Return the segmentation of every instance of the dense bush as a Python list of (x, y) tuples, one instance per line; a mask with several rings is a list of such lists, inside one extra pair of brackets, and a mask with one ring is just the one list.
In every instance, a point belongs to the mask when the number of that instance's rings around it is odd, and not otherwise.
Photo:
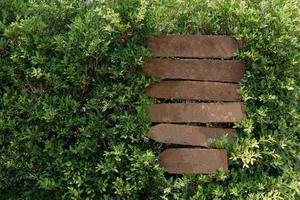
[[(0, 7), (0, 161), (0, 199), (300, 199), (300, 193), (300, 124), (300, 50), (300, 6), (297, 0), (252, 1), (234, 0), (217, 0), (209, 2), (205, 0), (158, 0), (154, 1), (138, 0), (105, 1), (53, 0), (49, 1), (37, 0), (0, 0)], [(247, 117), (237, 124), (239, 135), (236, 143), (219, 142), (212, 144), (219, 148), (227, 148), (230, 153), (230, 172), (219, 172), (213, 175), (166, 176), (157, 164), (157, 156), (161, 148), (152, 144), (145, 138), (150, 124), (147, 115), (147, 107), (151, 102), (142, 91), (152, 80), (140, 74), (139, 70), (151, 55), (146, 46), (147, 38), (156, 33), (203, 34), (223, 34), (232, 36), (245, 42), (245, 46), (235, 58), (244, 60), (247, 64), (247, 72), (241, 84), (240, 94), (247, 103)]]
[(33, 199), (77, 199), (81, 198), (90, 199), (102, 197), (108, 199), (114, 196), (138, 198), (145, 194), (151, 197), (153, 192), (158, 193), (164, 175), (157, 165), (149, 144), (143, 142), (149, 124), (145, 107), (149, 102), (143, 91), (149, 81), (137, 71), (149, 53), (144, 46), (146, 34), (151, 33), (150, 27), (145, 21), (147, 4), (143, 4), (138, 1), (121, 1), (117, 4), (97, 4), (91, 5), (78, 1), (14, 1), (1, 2), (1, 93), (1, 115), (0, 122), (1, 138), (0, 143), (1, 153), (0, 180), (1, 196), (5, 199), (9, 197), (13, 199), (17, 197)]

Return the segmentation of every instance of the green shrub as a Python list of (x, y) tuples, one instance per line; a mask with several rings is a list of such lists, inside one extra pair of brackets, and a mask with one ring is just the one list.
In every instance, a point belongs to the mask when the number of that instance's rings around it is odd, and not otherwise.
[[(300, 199), (300, 147), (299, 143), (300, 131), (300, 58), (300, 13), (300, 6), (297, 0), (252, 1), (232, 0), (217, 0), (209, 2), (204, 0), (158, 0), (154, 1), (140, 0), (97, 1), (61, 0), (43, 1), (39, 0), (0, 0), (0, 144), (0, 199)], [(247, 72), (241, 84), (240, 93), (247, 105), (247, 117), (235, 126), (239, 129), (238, 141), (234, 144), (218, 143), (217, 148), (227, 148), (230, 153), (230, 172), (219, 172), (213, 175), (165, 176), (163, 170), (158, 167), (157, 158), (161, 148), (151, 144), (146, 138), (150, 123), (148, 118), (147, 107), (153, 102), (144, 94), (144, 90), (153, 80), (144, 76), (138, 71), (151, 56), (146, 47), (146, 40), (155, 33), (198, 34), (222, 34), (245, 40), (245, 46), (235, 57), (247, 62)]]
[(1, 155), (0, 162), (1, 198), (56, 199), (97, 199), (101, 197), (108, 199), (118, 196), (138, 199), (145, 194), (150, 196), (154, 193), (159, 194), (162, 187), (163, 171), (159, 169), (154, 155), (148, 143), (143, 141), (149, 125), (145, 105), (151, 104), (143, 92), (149, 81), (137, 71), (150, 54), (144, 45), (148, 34), (152, 29), (149, 23), (145, 21), (147, 4), (136, 1), (123, 1), (118, 4), (103, 3), (87, 4), (83, 1), (9, 1), (1, 1), (1, 67), (0, 78), (1, 82), (0, 143)]
[(186, 182), (192, 183), (195, 187), (192, 192), (183, 188), (178, 191), (174, 189), (169, 191), (176, 197), (195, 199), (300, 199), (300, 145), (299, 141), (300, 133), (300, 30), (300, 6), (299, 1), (253, 1), (231, 0), (218, 0), (210, 2), (202, 0), (177, 1), (164, 1), (156, 10), (159, 33), (202, 34), (208, 34), (229, 35), (245, 42), (245, 47), (236, 55), (236, 59), (244, 60), (247, 65), (246, 73), (241, 85), (240, 94), (246, 103), (246, 118), (236, 125), (239, 130), (238, 141), (232, 145), (222, 144), (230, 151), (230, 173), (210, 177), (198, 176), (188, 177)]

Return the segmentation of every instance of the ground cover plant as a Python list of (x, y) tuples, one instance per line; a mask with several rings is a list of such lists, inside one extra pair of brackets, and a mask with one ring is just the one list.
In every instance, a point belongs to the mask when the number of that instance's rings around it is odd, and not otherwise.
[[(61, 0), (1, 0), (0, 5), (0, 184), (0, 199), (300, 199), (300, 148), (299, 144), (300, 130), (300, 50), (300, 1), (286, 0), (260, 1), (226, 0), (205, 1), (201, 0), (158, 0), (154, 1), (140, 0), (105, 1)], [(245, 46), (234, 58), (244, 60), (247, 64), (247, 72), (241, 83), (240, 94), (247, 105), (246, 116), (240, 123), (236, 124), (238, 131), (238, 138), (235, 144), (229, 144), (224, 141), (213, 143), (216, 148), (226, 148), (230, 153), (230, 172), (219, 172), (209, 176), (205, 175), (173, 176), (167, 175), (158, 167), (157, 158), (161, 148), (146, 138), (150, 123), (147, 114), (147, 107), (153, 102), (144, 94), (144, 90), (154, 79), (144, 76), (139, 72), (143, 64), (152, 56), (146, 47), (147, 39), (156, 34), (201, 34), (228, 35), (244, 41)]]

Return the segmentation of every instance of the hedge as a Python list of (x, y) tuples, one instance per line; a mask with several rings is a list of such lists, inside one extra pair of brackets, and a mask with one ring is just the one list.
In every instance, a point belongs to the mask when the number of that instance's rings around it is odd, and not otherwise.
[[(216, 0), (212, 1), (200, 0), (109, 0), (100, 1), (68, 0), (0, 0), (0, 176), (0, 199), (231, 199), (300, 199), (300, 40), (300, 5), (298, 0), (274, 0), (270, 1), (242, 0)], [(141, 67), (152, 57), (146, 45), (148, 39), (155, 34), (197, 34), (228, 35), (244, 41), (245, 46), (234, 58), (244, 60), (248, 66), (239, 93), (247, 104), (246, 117), (234, 126), (238, 129), (238, 140), (232, 144), (222, 141), (211, 143), (212, 147), (229, 149), (230, 172), (220, 171), (211, 175), (168, 175), (158, 166), (157, 157), (164, 147), (148, 139), (147, 134), (150, 124), (146, 108), (154, 102), (144, 94), (144, 89), (156, 79), (140, 74)]]

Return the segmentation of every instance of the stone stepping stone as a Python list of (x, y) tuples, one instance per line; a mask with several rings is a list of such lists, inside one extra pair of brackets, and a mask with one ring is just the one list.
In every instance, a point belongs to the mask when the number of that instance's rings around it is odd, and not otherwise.
[(150, 110), (150, 120), (153, 122), (164, 122), (172, 123), (195, 122), (200, 122), (204, 123), (215, 122), (236, 122), (240, 120), (243, 116), (244, 108), (244, 104), (241, 102), (228, 102), (226, 103), (192, 103), (184, 104), (186, 103), (163, 104), (156, 104), (150, 107), (149, 112)]
[(238, 42), (232, 38), (227, 36), (197, 35), (161, 35), (163, 36), (158, 36), (151, 39), (148, 44), (149, 48), (155, 56), (160, 57), (175, 57), (198, 58), (229, 58), (233, 57), (234, 53), (238, 50), (239, 46)]
[[(166, 35), (164, 36), (158, 36), (150, 39), (148, 46), (155, 58), (146, 63), (142, 70), (144, 74), (159, 77), (165, 80), (158, 83), (154, 83), (145, 90), (150, 97), (160, 99), (168, 99), (187, 100), (186, 103), (165, 103), (152, 105), (149, 109), (150, 119), (153, 123), (161, 123), (150, 127), (149, 137), (154, 140), (161, 143), (182, 145), (197, 146), (202, 148), (171, 148), (164, 151), (160, 154), (159, 161), (161, 167), (165, 169), (168, 173), (183, 174), (207, 174), (216, 172), (219, 169), (228, 170), (228, 159), (226, 150), (203, 148), (208, 146), (209, 139), (218, 139), (224, 135), (231, 141), (235, 139), (236, 131), (230, 128), (214, 128), (198, 126), (185, 125), (182, 123), (232, 123), (237, 122), (244, 116), (244, 105), (237, 93), (238, 89), (238, 82), (243, 78), (245, 71), (245, 63), (235, 60), (227, 60), (234, 56), (241, 44), (232, 38), (227, 36), (187, 35)], [(208, 101), (207, 103), (189, 103), (193, 100)], [(218, 101), (213, 104), (212, 101)]]
[(146, 89), (146, 93), (153, 98), (174, 99), (178, 99), (201, 100), (212, 100), (233, 101), (238, 101), (242, 99), (238, 96), (237, 92), (238, 88), (238, 84), (227, 83), (211, 82), (189, 81), (163, 81), (151, 85), (150, 87)]
[(177, 174), (184, 174), (201, 173), (206, 174), (213, 173), (220, 169), (227, 171), (228, 169), (228, 158), (226, 150), (216, 149), (211, 149), (189, 148), (184, 148), (176, 149), (172, 148), (164, 151), (160, 154), (159, 161), (160, 166), (164, 168), (168, 173)]
[(183, 125), (169, 124), (159, 124), (151, 127), (149, 133), (149, 137), (157, 142), (169, 144), (177, 144), (186, 145), (199, 146), (208, 147), (208, 139), (218, 139), (225, 136), (230, 140), (234, 139), (236, 135), (235, 129), (216, 128), (212, 128), (196, 126)]
[(209, 60), (187, 59), (153, 59), (146, 63), (142, 70), (144, 74), (169, 79), (174, 79), (197, 80), (212, 81), (229, 82), (233, 82), (237, 83), (243, 78), (245, 71), (245, 65), (243, 62), (234, 60)]

